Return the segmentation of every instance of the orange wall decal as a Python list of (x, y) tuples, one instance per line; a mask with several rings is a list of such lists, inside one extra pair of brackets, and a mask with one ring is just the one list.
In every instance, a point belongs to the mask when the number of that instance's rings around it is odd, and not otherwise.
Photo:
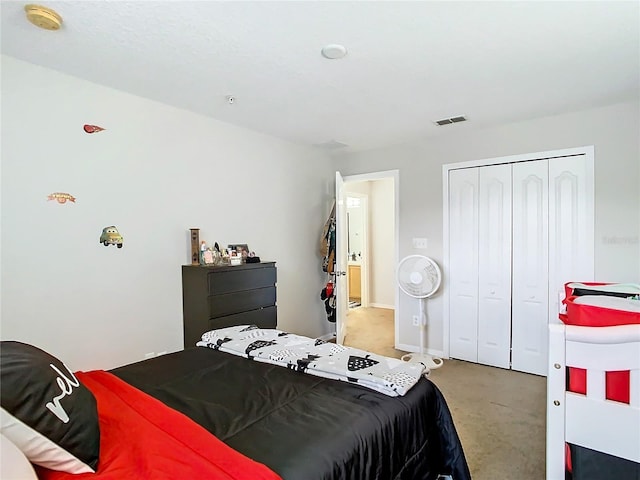
[(67, 202), (67, 200), (73, 203), (75, 203), (76, 198), (71, 195), (68, 193), (59, 192), (55, 192), (50, 194), (49, 194), (47, 198), (48, 201), (56, 200), (58, 203), (63, 204)]

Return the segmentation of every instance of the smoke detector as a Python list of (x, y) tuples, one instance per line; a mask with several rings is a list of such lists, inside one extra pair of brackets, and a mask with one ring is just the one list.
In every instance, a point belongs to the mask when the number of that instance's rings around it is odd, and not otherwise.
[(338, 44), (330, 44), (323, 47), (321, 51), (322, 56), (328, 59), (340, 59), (346, 56), (347, 52), (346, 48), (342, 45)]
[(62, 22), (61, 16), (53, 10), (49, 8), (33, 4), (25, 5), (25, 10), (27, 18), (31, 23), (41, 28), (52, 31), (60, 29)]

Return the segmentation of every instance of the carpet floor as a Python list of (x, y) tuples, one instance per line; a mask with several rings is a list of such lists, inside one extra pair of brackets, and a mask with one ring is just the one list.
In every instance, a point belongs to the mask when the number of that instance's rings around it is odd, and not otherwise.
[[(451, 411), (474, 480), (545, 480), (545, 454), (546, 378), (457, 360), (446, 360), (442, 367), (431, 371), (429, 377), (443, 393)], [(394, 349), (393, 310), (361, 307), (349, 310), (346, 325), (345, 345), (363, 349), (399, 359), (405, 352)]]

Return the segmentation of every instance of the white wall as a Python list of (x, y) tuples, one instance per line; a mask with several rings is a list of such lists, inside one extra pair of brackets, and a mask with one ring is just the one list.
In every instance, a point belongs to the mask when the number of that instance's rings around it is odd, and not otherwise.
[[(595, 274), (598, 281), (640, 282), (640, 146), (638, 135), (640, 128), (640, 103), (629, 102), (475, 131), (469, 131), (464, 124), (444, 126), (451, 131), (437, 138), (366, 152), (347, 154), (335, 159), (335, 165), (345, 176), (399, 168), (400, 182), (400, 257), (411, 254), (427, 254), (442, 263), (442, 164), (591, 145), (595, 145)], [(436, 351), (442, 349), (442, 298), (437, 294), (428, 301), (428, 313), (431, 324), (428, 334), (429, 347)], [(411, 312), (416, 309), (409, 298), (400, 295), (400, 327), (399, 344), (417, 345), (415, 328), (411, 326)], [(412, 237), (427, 237), (430, 244), (428, 250), (414, 250), (411, 244)]]
[[(145, 352), (175, 351), (182, 348), (181, 264), (190, 263), (188, 228), (199, 227), (202, 240), (221, 243), (247, 243), (262, 259), (278, 262), (278, 327), (304, 335), (319, 336), (332, 331), (319, 296), (324, 279), (319, 252), (320, 235), (329, 210), (334, 171), (324, 155), (267, 136), (2, 56), (2, 123), (1, 338), (30, 342), (58, 356), (73, 369), (109, 368), (142, 359)], [(103, 227), (114, 224), (124, 237), (124, 248), (105, 247), (97, 242)], [(47, 202), (47, 195), (60, 190), (76, 196), (76, 204)], [(86, 123), (105, 127), (102, 133), (86, 134), (81, 127)]]
[(394, 197), (394, 181), (391, 177), (379, 180), (371, 181), (370, 212), (370, 231), (371, 257), (375, 260), (371, 263), (374, 267), (371, 276), (371, 296), (370, 300), (371, 306), (383, 308), (395, 308), (395, 291), (394, 236), (395, 214), (393, 201)]

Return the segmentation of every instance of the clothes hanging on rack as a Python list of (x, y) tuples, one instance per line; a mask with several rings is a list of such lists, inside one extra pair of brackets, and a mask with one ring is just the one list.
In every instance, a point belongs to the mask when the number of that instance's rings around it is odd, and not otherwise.
[(323, 271), (329, 274), (333, 273), (335, 265), (336, 232), (336, 221), (335, 212), (336, 214), (335, 200), (330, 215), (325, 223), (321, 239), (320, 252), (323, 257)]
[(323, 271), (327, 273), (328, 281), (326, 285), (321, 292), (321, 298), (325, 303), (325, 308), (328, 322), (336, 323), (336, 301), (334, 287), (335, 273), (336, 233), (336, 206), (334, 201), (329, 217), (325, 223), (321, 237), (320, 248), (320, 252), (323, 258), (323, 263), (322, 267)]

